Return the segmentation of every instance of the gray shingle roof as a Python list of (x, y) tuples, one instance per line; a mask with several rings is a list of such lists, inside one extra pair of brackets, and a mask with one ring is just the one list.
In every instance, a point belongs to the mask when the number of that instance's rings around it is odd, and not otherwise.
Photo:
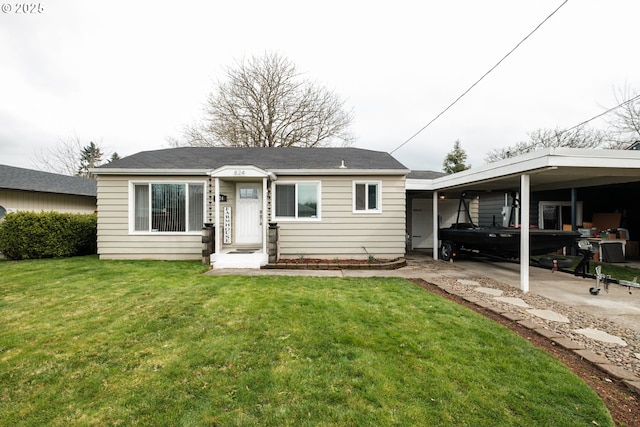
[(434, 179), (443, 176), (447, 175), (446, 173), (442, 172), (423, 170), (413, 170), (408, 174), (407, 178), (412, 179)]
[(365, 169), (398, 170), (407, 168), (387, 153), (355, 148), (298, 148), (290, 147), (286, 148), (214, 147), (181, 147), (168, 149), (141, 152), (121, 159), (99, 167), (97, 173), (108, 173), (108, 169), (178, 169), (182, 170), (191, 169), (214, 169), (228, 165), (251, 165), (265, 170), (340, 169), (343, 160), (346, 167), (350, 169)]
[(0, 189), (6, 189), (75, 195), (90, 196), (96, 197), (96, 181), (92, 179), (88, 179), (57, 174), (27, 169), (4, 165), (0, 165)]

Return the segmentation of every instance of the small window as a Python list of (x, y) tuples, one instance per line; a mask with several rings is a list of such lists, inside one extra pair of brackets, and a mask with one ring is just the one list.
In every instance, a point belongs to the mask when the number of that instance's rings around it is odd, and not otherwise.
[(242, 199), (258, 199), (259, 197), (258, 188), (240, 188), (240, 193), (239, 197)]
[(320, 215), (319, 209), (320, 191), (320, 185), (316, 182), (302, 182), (300, 183), (279, 183), (275, 184), (275, 217), (279, 219), (319, 219)]
[(4, 216), (5, 218), (7, 211), (6, 213), (6, 209), (2, 206), (0, 206), (0, 220), (4, 219)]
[(374, 212), (377, 213), (381, 212), (381, 182), (354, 182), (353, 193), (353, 210), (357, 213), (370, 213)]

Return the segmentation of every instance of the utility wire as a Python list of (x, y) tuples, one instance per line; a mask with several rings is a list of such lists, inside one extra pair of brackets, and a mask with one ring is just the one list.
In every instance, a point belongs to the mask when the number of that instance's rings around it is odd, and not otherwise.
[(422, 132), (452, 107), (478, 84), (489, 74), (496, 68), (522, 44), (532, 35), (548, 20), (561, 8), (569, 1), (566, 0), (558, 7), (539, 24), (525, 37), (501, 59), (457, 98), (435, 117), (419, 130), (397, 147), (389, 153), (392, 154), (412, 140)]
[(621, 103), (616, 106), (609, 109), (591, 118), (580, 123), (561, 132), (562, 133), (568, 132), (586, 124), (611, 112), (623, 106), (636, 100), (640, 99), (640, 94), (632, 98)]

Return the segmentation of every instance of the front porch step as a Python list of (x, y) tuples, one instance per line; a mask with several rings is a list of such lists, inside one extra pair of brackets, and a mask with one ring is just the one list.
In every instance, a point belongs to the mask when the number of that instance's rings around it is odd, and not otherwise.
[(212, 265), (214, 269), (259, 269), (268, 262), (268, 258), (267, 254), (261, 253), (224, 253), (222, 254), (212, 254)]

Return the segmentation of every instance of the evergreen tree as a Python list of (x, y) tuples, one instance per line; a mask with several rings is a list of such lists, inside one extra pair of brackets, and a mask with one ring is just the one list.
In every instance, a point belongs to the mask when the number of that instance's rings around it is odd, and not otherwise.
[(85, 178), (93, 178), (93, 175), (90, 171), (90, 169), (101, 165), (103, 153), (100, 147), (97, 146), (94, 142), (90, 142), (90, 144), (82, 148), (80, 156), (80, 166), (76, 175)]
[(443, 163), (443, 171), (449, 174), (459, 172), (470, 168), (471, 166), (464, 163), (467, 161), (467, 155), (465, 151), (460, 147), (460, 141), (456, 140), (454, 144), (454, 148), (447, 155)]

